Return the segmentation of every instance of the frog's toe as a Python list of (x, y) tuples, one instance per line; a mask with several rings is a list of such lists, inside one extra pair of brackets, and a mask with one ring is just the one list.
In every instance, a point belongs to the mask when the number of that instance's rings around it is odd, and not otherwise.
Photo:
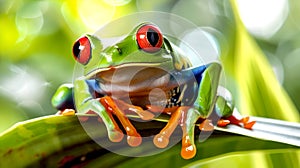
[(206, 119), (199, 125), (199, 129), (202, 131), (213, 131), (214, 129), (214, 125), (213, 125), (211, 120), (207, 119)]
[(233, 115), (230, 116), (226, 118), (226, 119), (230, 121), (230, 124), (234, 124), (240, 126), (244, 125), (242, 126), (247, 129), (252, 129), (252, 128), (256, 122), (257, 121), (249, 121), (251, 120), (249, 116), (241, 118), (242, 119), (239, 119)]
[(195, 156), (197, 151), (194, 141), (194, 126), (192, 125), (190, 125), (186, 127), (182, 127), (183, 134), (182, 139), (182, 143), (181, 154), (182, 158), (186, 159), (190, 159), (194, 157)]
[(134, 147), (140, 145), (142, 141), (142, 139), (140, 135), (136, 130), (135, 128), (131, 123), (127, 117), (123, 116), (118, 116), (121, 123), (127, 134), (127, 142), (129, 145)]
[(73, 109), (65, 109), (60, 111), (59, 111), (55, 114), (57, 115), (70, 116), (76, 115), (75, 114), (75, 110)]
[(196, 154), (196, 146), (193, 144), (189, 144), (185, 145), (182, 145), (181, 154), (182, 158), (186, 159), (190, 159), (194, 157)]
[(139, 135), (131, 136), (127, 136), (127, 142), (130, 146), (134, 147), (139, 146), (142, 142), (142, 137), (138, 134)]
[(244, 124), (244, 128), (248, 129), (252, 129), (252, 128), (256, 122), (257, 121), (253, 121), (245, 123)]
[[(118, 119), (120, 120), (121, 124), (125, 130), (127, 135), (127, 141), (128, 145), (133, 146), (131, 147), (139, 146), (141, 144), (142, 140), (141, 136), (140, 135), (136, 130), (134, 126), (132, 125), (130, 121), (126, 116), (122, 115), (117, 115)], [(121, 131), (119, 132), (123, 135)]]
[(164, 148), (168, 146), (169, 142), (169, 137), (164, 135), (160, 133), (161, 134), (158, 134), (154, 137), (153, 142), (156, 147), (160, 148)]
[(172, 113), (170, 118), (166, 126), (161, 130), (159, 134), (158, 134), (154, 137), (153, 142), (158, 148), (165, 148), (169, 143), (169, 138), (172, 134), (178, 125), (179, 123), (179, 121), (183, 120), (182, 117), (182, 115), (185, 115), (185, 111), (188, 109), (185, 107), (180, 107), (173, 113)]
[[(141, 136), (140, 135), (130, 121), (126, 116), (124, 112), (117, 106), (112, 98), (108, 96), (100, 98), (100, 101), (106, 108), (109, 113), (108, 112), (111, 121), (113, 121), (114, 128), (118, 128), (116, 129), (118, 132), (119, 128), (117, 124), (114, 120), (112, 116), (112, 112), (118, 118), (121, 124), (125, 130), (128, 137), (127, 138), (127, 143), (131, 146), (137, 146), (141, 144), (142, 140)], [(121, 134), (121, 131), (120, 132)]]
[(122, 130), (117, 131), (119, 130), (111, 130), (108, 134), (110, 141), (115, 142), (119, 142), (123, 139), (124, 135), (121, 131)]
[(225, 119), (220, 119), (217, 124), (219, 127), (225, 127), (230, 124), (230, 121)]

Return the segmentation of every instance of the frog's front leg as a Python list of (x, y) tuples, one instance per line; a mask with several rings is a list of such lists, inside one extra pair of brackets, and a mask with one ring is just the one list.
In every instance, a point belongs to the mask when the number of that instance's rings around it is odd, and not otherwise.
[(255, 123), (255, 121), (249, 121), (249, 117), (242, 117), (239, 119), (233, 115), (233, 109), (222, 96), (217, 96), (217, 92), (219, 80), (221, 69), (221, 64), (213, 63), (208, 65), (206, 70), (203, 72), (201, 82), (200, 80), (199, 87), (198, 96), (194, 104), (194, 108), (188, 110), (185, 122), (185, 126), (181, 128), (183, 128), (183, 135), (181, 156), (186, 159), (194, 157), (196, 153), (196, 148), (194, 142), (194, 131), (195, 123), (200, 119), (198, 118), (205, 119), (199, 125), (199, 129), (202, 131), (213, 131), (214, 127), (211, 120), (207, 119), (212, 113), (215, 110), (218, 115), (218, 118), (212, 118), (212, 120), (217, 120), (218, 126), (225, 126), (229, 124), (236, 124), (238, 125), (243, 124), (244, 128), (250, 129)]
[(127, 141), (130, 146), (138, 146), (141, 142), (141, 138), (139, 134), (138, 134), (133, 126), (121, 110), (116, 106), (114, 102), (110, 97), (106, 96), (100, 98), (96, 98), (92, 96), (93, 89), (89, 86), (85, 80), (76, 80), (74, 84), (75, 85), (74, 89), (75, 99), (76, 108), (78, 113), (87, 113), (91, 111), (99, 115), (105, 125), (107, 129), (109, 139), (113, 142), (118, 142), (122, 140), (124, 135), (116, 122), (113, 117), (113, 114), (117, 116), (120, 121), (125, 129), (128, 135)]
[(126, 117), (124, 112), (117, 106), (115, 102), (112, 98), (108, 96), (105, 96), (99, 99), (102, 105), (104, 105), (107, 111), (112, 113), (117, 116), (122, 125), (125, 130), (127, 134), (127, 141), (130, 146), (138, 146), (141, 144), (142, 140), (141, 136), (140, 135), (136, 130), (127, 117)]
[(52, 98), (51, 101), (52, 106), (59, 110), (56, 114), (59, 115), (66, 115), (64, 116), (71, 115), (75, 115), (75, 111), (73, 99), (73, 88), (74, 88), (73, 84), (67, 83), (68, 84), (63, 84), (60, 86), (58, 88)]
[(212, 63), (207, 66), (204, 71), (202, 71), (195, 75), (197, 79), (199, 87), (198, 91), (198, 95), (196, 100), (193, 106), (182, 106), (178, 107), (175, 111), (171, 113), (171, 117), (165, 128), (163, 128), (159, 134), (154, 137), (153, 141), (156, 146), (160, 148), (163, 148), (167, 146), (169, 142), (169, 138), (172, 133), (178, 124), (180, 125), (183, 131), (182, 140), (182, 145), (181, 156), (185, 159), (189, 159), (195, 156), (196, 152), (196, 148), (194, 142), (194, 130), (196, 121), (200, 118), (204, 119), (200, 125), (200, 129), (207, 131), (207, 130), (211, 131), (213, 130), (213, 126), (210, 120), (205, 120), (210, 114), (212, 112), (214, 103), (215, 103), (220, 71), (221, 71), (221, 66), (216, 63)]
[(166, 126), (161, 130), (159, 134), (155, 135), (153, 142), (155, 145), (156, 146), (160, 148), (165, 148), (169, 143), (169, 139), (171, 135), (174, 131), (178, 125), (183, 126), (182, 121), (184, 121), (186, 117), (187, 112), (190, 107), (184, 106), (180, 106), (182, 107), (178, 107), (174, 112), (173, 111), (170, 118)]
[[(201, 118), (203, 123), (200, 123), (199, 128), (202, 131), (212, 131), (214, 127), (211, 121), (207, 117), (212, 113), (216, 99), (217, 91), (221, 69), (221, 65), (217, 63), (212, 63), (207, 65), (206, 69), (201, 75), (201, 79), (198, 84), (199, 85), (198, 96), (194, 104), (193, 108), (189, 109), (184, 123), (183, 130), (183, 138), (182, 143), (181, 156), (185, 159), (189, 159), (194, 157), (196, 153), (196, 147), (194, 143), (194, 133), (195, 123)], [(200, 75), (194, 75), (198, 78)]]

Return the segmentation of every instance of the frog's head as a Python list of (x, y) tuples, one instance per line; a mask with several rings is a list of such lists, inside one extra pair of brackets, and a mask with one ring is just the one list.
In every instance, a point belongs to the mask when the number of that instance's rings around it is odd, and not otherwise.
[(171, 43), (162, 33), (158, 27), (150, 23), (143, 23), (136, 27), (129, 35), (119, 42), (111, 46), (104, 49), (100, 39), (92, 35), (86, 35), (78, 39), (74, 45), (73, 50), (73, 54), (76, 60), (80, 63), (84, 65), (84, 74), (90, 77), (100, 72), (107, 71), (107, 70), (125, 67), (138, 67), (136, 66), (153, 67), (162, 68), (167, 71), (180, 70), (187, 67), (189, 64), (187, 60), (183, 58), (182, 54), (178, 50), (178, 48)]

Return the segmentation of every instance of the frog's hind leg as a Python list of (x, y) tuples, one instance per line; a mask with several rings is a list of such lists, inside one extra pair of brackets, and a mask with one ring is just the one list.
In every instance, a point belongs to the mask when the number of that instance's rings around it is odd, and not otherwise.
[[(208, 65), (207, 65), (206, 69), (200, 76), (196, 74), (195, 77), (197, 77), (198, 82), (199, 88), (198, 92), (198, 96), (194, 104), (195, 109), (194, 113), (198, 113), (198, 115), (193, 115), (194, 119), (195, 118), (193, 122), (195, 122), (200, 118), (204, 119), (199, 125), (199, 129), (202, 131), (213, 131), (214, 127), (212, 123), (214, 119), (207, 119), (212, 113), (213, 111), (217, 96), (217, 92), (219, 81), (220, 74), (221, 70), (221, 65), (217, 63), (212, 63)], [(198, 79), (199, 78), (201, 78), (201, 80)]]
[[(130, 146), (138, 146), (141, 144), (142, 140), (141, 136), (140, 135), (136, 130), (127, 117), (126, 117), (124, 112), (119, 108), (111, 97), (107, 96), (104, 97), (100, 98), (100, 101), (101, 103), (106, 109), (111, 116), (111, 112), (112, 113), (117, 116), (117, 117), (121, 123), (127, 134), (127, 141)], [(113, 119), (113, 117), (110, 118)], [(115, 125), (117, 125), (116, 123)]]
[(232, 105), (222, 96), (218, 96), (217, 99), (215, 106), (215, 111), (220, 118), (221, 116), (221, 119), (219, 120), (217, 125), (221, 127), (224, 127), (230, 124), (234, 124), (239, 126), (243, 125), (242, 126), (247, 129), (252, 129), (253, 125), (257, 122), (255, 121), (250, 121), (250, 116), (242, 117), (239, 115), (234, 113)]
[(54, 94), (51, 100), (52, 106), (59, 110), (56, 114), (59, 115), (69, 116), (70, 115), (75, 115), (75, 111), (73, 99), (73, 91), (74, 87), (73, 84), (69, 84), (68, 82), (68, 84), (64, 84), (59, 87), (58, 88)]
[[(84, 80), (79, 79), (74, 82), (74, 96), (75, 94), (74, 100), (76, 105), (76, 112), (80, 115), (84, 115), (92, 113), (96, 113), (101, 119), (101, 121), (105, 124), (107, 131), (109, 140), (113, 142), (119, 142), (123, 139), (124, 135), (120, 128), (118, 126), (113, 117), (111, 112), (107, 111), (107, 108), (106, 108), (102, 105), (100, 101), (103, 98), (97, 98), (92, 95), (91, 89), (89, 84)], [(82, 121), (80, 118), (82, 117), (78, 118)]]

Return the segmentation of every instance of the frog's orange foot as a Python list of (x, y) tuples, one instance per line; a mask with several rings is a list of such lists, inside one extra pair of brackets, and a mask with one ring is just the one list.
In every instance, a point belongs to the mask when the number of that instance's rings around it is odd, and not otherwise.
[(124, 136), (118, 125), (115, 121), (112, 115), (113, 113), (118, 118), (121, 123), (121, 124), (126, 132), (127, 136), (127, 143), (131, 146), (133, 147), (138, 146), (142, 143), (142, 139), (140, 135), (136, 130), (127, 117), (126, 117), (124, 112), (116, 105), (114, 100), (110, 97), (109, 96), (105, 96), (105, 97), (100, 98), (100, 102), (106, 109), (106, 110), (108, 113), (111, 121), (113, 121), (113, 129), (109, 131), (109, 137), (112, 142), (119, 142), (123, 137)]
[(207, 119), (205, 119), (201, 124), (200, 122), (199, 129), (202, 131), (213, 131), (214, 129), (214, 125), (213, 125), (211, 120)]
[(169, 142), (169, 135), (163, 135), (163, 133), (160, 133), (156, 135), (153, 140), (154, 145), (159, 148), (164, 148), (168, 146)]
[(130, 146), (134, 147), (139, 146), (142, 142), (142, 138), (139, 134), (137, 135), (131, 136), (127, 136), (127, 142)]
[(169, 143), (169, 139), (171, 135), (179, 124), (180, 124), (180, 121), (186, 120), (183, 118), (182, 117), (184, 113), (184, 116), (188, 108), (186, 107), (178, 107), (171, 115), (171, 116), (167, 124), (160, 132), (160, 133), (155, 136), (153, 140), (154, 145), (158, 147), (159, 148), (163, 148), (167, 147)]
[(247, 129), (252, 129), (253, 125), (257, 122), (255, 121), (250, 121), (250, 117), (249, 116), (241, 118), (242, 119), (237, 119), (234, 115), (230, 116), (224, 119), (220, 119), (218, 122), (218, 126), (223, 127), (228, 126), (226, 125), (232, 124), (240, 126), (242, 126)]
[(221, 127), (225, 127), (230, 124), (230, 121), (225, 119), (220, 119), (217, 123), (218, 126)]
[(189, 159), (193, 158), (196, 154), (197, 150), (196, 152), (196, 146), (193, 144), (191, 144), (187, 146), (182, 146), (181, 153), (182, 158), (185, 159)]
[(252, 129), (253, 125), (257, 122), (255, 121), (250, 121), (249, 122), (250, 118), (249, 116), (242, 118), (241, 122), (243, 123), (244, 128), (248, 129)]
[(110, 141), (115, 142), (119, 142), (123, 139), (124, 135), (121, 130), (113, 129), (115, 130), (111, 130), (109, 133), (109, 137)]
[[(194, 157), (196, 154), (196, 147), (193, 140), (194, 136), (194, 124), (188, 125), (186, 121), (187, 119), (187, 113), (189, 109), (189, 107), (183, 107), (183, 106), (176, 109), (171, 114), (169, 121), (166, 126), (162, 129), (160, 133), (155, 136), (153, 140), (154, 145), (159, 148), (163, 148), (167, 147), (169, 143), (169, 139), (171, 135), (174, 131), (177, 126), (181, 126), (182, 130), (182, 143), (181, 154), (182, 158), (186, 159), (190, 159)], [(203, 127), (209, 127), (204, 123)]]
[(56, 115), (70, 116), (76, 115), (75, 114), (75, 110), (73, 109), (63, 109), (65, 110), (61, 110), (56, 113)]
[(182, 158), (186, 159), (190, 159), (194, 157), (196, 154), (197, 150), (195, 144), (193, 144), (190, 140), (191, 137), (187, 136), (189, 135), (184, 135), (186, 136), (183, 136), (182, 141), (182, 145), (181, 154)]
[[(61, 110), (56, 113), (56, 115), (69, 116), (74, 116), (76, 112), (74, 109), (63, 109), (65, 110)], [(78, 119), (82, 122), (86, 122), (89, 118), (89, 116), (80, 116), (79, 114)], [(92, 111), (88, 111), (88, 112), (84, 114), (92, 114), (96, 116), (97, 115), (96, 113)], [(101, 122), (102, 122), (102, 120), (99, 116), (98, 118), (98, 121)]]

